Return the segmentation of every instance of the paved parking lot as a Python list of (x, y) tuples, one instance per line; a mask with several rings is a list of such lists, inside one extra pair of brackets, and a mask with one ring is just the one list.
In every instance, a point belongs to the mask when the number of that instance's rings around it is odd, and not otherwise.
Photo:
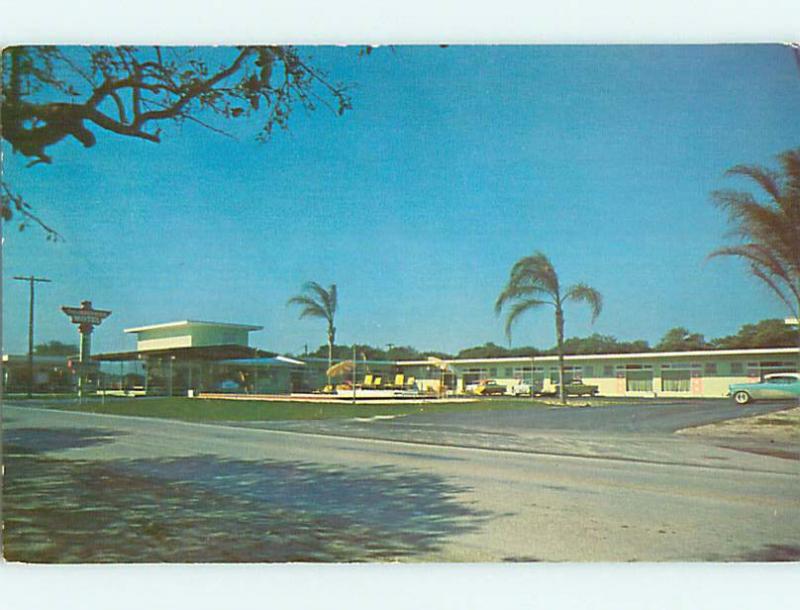
[[(42, 562), (279, 561), (771, 561), (800, 559), (798, 461), (710, 446), (674, 434), (600, 433), (553, 430), (535, 433), (519, 428), (518, 434), (491, 432), (444, 433), (415, 417), (377, 421), (379, 429), (405, 430), (411, 441), (315, 434), (8, 406), (4, 407), (5, 475), (4, 481), (5, 555), (9, 560)], [(590, 410), (570, 409), (572, 421), (581, 421)]]
[(585, 432), (642, 433), (670, 433), (683, 428), (708, 424), (739, 417), (763, 414), (800, 405), (795, 401), (772, 401), (756, 402), (742, 408), (729, 399), (655, 400), (651, 401), (622, 401), (617, 405), (586, 408), (573, 407), (532, 408), (528, 410), (434, 414), (410, 415), (405, 421), (417, 423), (503, 431), (534, 430), (569, 430)]

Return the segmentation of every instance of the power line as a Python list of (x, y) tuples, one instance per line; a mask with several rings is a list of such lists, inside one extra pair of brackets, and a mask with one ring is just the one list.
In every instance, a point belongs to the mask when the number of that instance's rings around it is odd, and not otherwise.
[(29, 297), (29, 314), (28, 337), (28, 397), (32, 398), (34, 378), (33, 372), (34, 324), (35, 283), (51, 283), (51, 279), (32, 276), (14, 276), (13, 280), (26, 281), (29, 283), (30, 296)]

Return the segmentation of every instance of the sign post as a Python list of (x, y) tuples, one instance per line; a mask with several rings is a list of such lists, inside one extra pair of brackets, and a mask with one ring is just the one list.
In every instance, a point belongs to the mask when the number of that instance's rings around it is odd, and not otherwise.
[(62, 311), (70, 317), (72, 323), (78, 325), (80, 336), (80, 345), (78, 373), (78, 391), (79, 399), (83, 399), (85, 380), (85, 375), (91, 356), (91, 335), (95, 326), (100, 325), (104, 319), (112, 313), (111, 311), (93, 309), (91, 301), (82, 301), (80, 307), (74, 307), (62, 306)]

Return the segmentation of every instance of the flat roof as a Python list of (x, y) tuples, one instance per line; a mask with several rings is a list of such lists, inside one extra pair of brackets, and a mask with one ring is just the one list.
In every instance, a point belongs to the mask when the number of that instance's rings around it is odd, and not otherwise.
[[(781, 347), (779, 348), (759, 348), (715, 350), (703, 350), (660, 352), (614, 353), (606, 354), (577, 354), (565, 355), (565, 360), (583, 360), (587, 359), (600, 360), (639, 359), (669, 358), (680, 357), (693, 358), (713, 356), (748, 356), (790, 354), (797, 354), (800, 348), (794, 347)], [(475, 364), (491, 362), (498, 363), (529, 362), (534, 361), (543, 362), (558, 361), (558, 355), (546, 355), (491, 358), (441, 359), (445, 364)], [(425, 365), (436, 366), (436, 363), (428, 360), (411, 360), (407, 361), (398, 361), (397, 365), (414, 366)]]
[[(66, 363), (70, 359), (78, 358), (78, 353), (70, 355), (33, 355), (33, 363), (50, 364)], [(2, 361), (10, 363), (23, 362), (28, 362), (28, 354), (2, 354)]]
[(271, 358), (278, 355), (274, 352), (270, 352), (256, 348), (235, 344), (221, 345), (164, 348), (151, 350), (103, 353), (92, 355), (91, 359), (97, 361), (129, 361), (145, 359), (172, 357), (182, 360), (217, 360), (221, 361), (246, 358)]
[(305, 366), (307, 363), (287, 357), (279, 355), (274, 357), (244, 358), (240, 358), (224, 361), (228, 364), (257, 365), (262, 364), (273, 365), (278, 364), (288, 366)]
[(124, 329), (124, 333), (137, 333), (152, 330), (170, 328), (200, 326), (213, 327), (232, 328), (250, 331), (262, 330), (264, 326), (229, 323), (207, 321), (195, 320), (184, 320), (180, 321), (169, 322)]

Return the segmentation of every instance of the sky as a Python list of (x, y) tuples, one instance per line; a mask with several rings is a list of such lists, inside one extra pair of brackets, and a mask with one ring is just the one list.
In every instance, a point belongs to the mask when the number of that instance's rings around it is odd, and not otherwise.
[[(348, 47), (308, 47), (301, 51), (335, 80), (350, 84), (354, 108), (340, 117), (322, 108), (312, 113), (296, 111), (286, 132), (278, 132), (266, 143), (256, 142), (257, 122), (234, 126), (235, 140), (191, 124), (165, 126), (160, 145), (121, 137), (94, 128), (98, 144), (89, 150), (72, 140), (49, 148), (54, 163), (30, 166), (3, 141), (4, 176), (65, 239), (53, 244), (34, 228), (21, 232), (6, 226), (3, 280), (4, 352), (23, 353), (27, 350), (28, 290), (11, 276), (33, 274), (53, 280), (36, 288), (36, 341), (77, 341), (77, 333), (59, 307), (87, 300), (114, 313), (94, 332), (94, 352), (133, 349), (135, 340), (123, 328), (175, 320), (195, 319), (263, 325), (250, 339), (254, 346), (293, 354), (325, 343), (325, 322), (299, 318), (285, 302), (308, 280), (339, 286), (338, 344), (404, 345), (451, 352), (490, 341), (509, 345), (493, 306), (515, 260), (539, 250), (549, 255), (564, 284), (587, 282), (604, 294), (604, 311), (593, 325), (587, 306), (567, 306), (566, 336), (598, 333), (656, 342), (671, 327), (684, 326), (709, 338), (735, 333), (742, 324), (785, 315), (784, 307), (736, 261), (705, 258), (726, 241), (727, 219), (711, 204), (710, 192), (722, 188), (751, 188), (745, 181), (724, 177), (725, 170), (740, 163), (774, 165), (776, 155), (800, 143), (800, 72), (789, 49), (778, 45), (719, 45), (715, 46), (471, 46), (379, 48), (367, 57)], [(515, 327), (511, 346), (551, 347), (555, 340), (551, 310), (527, 313)]]

